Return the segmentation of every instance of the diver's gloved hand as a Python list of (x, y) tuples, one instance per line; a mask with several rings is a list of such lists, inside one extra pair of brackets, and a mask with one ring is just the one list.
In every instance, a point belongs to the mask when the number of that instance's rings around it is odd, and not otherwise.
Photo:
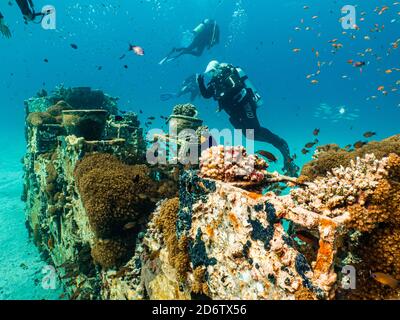
[(3, 35), (4, 37), (9, 38), (11, 37), (11, 33), (7, 25), (4, 24), (3, 21), (0, 21), (0, 31)]
[(299, 172), (300, 168), (292, 161), (293, 162), (286, 162), (284, 167), (283, 169), (285, 173), (285, 175), (292, 177), (297, 177), (299, 176)]
[(196, 78), (197, 78), (197, 82), (199, 85), (200, 86), (204, 86), (205, 81), (204, 79), (204, 75), (202, 74), (198, 74)]

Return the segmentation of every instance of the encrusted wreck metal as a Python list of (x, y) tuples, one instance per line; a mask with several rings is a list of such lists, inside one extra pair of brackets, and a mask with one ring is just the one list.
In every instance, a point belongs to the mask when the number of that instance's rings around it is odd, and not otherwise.
[[(367, 277), (370, 271), (380, 271), (396, 275), (400, 264), (396, 244), (400, 221), (400, 186), (400, 158), (398, 154), (387, 154), (379, 158), (371, 154), (356, 158), (346, 167), (336, 168), (312, 181), (302, 181), (269, 172), (267, 163), (255, 155), (247, 155), (243, 147), (226, 148), (219, 146), (208, 150), (202, 155), (200, 167), (188, 170), (179, 166), (148, 169), (144, 164), (146, 148), (137, 115), (130, 113), (118, 116), (117, 100), (98, 91), (87, 88), (68, 89), (60, 86), (50, 97), (32, 98), (26, 102), (27, 120), (26, 128), (27, 152), (24, 158), (25, 181), (23, 198), (26, 202), (26, 220), (34, 241), (49, 264), (54, 266), (68, 296), (73, 299), (183, 299), (201, 298), (222, 299), (329, 299), (372, 298), (399, 298), (399, 289), (383, 287)], [(105, 127), (100, 126), (94, 136), (101, 136), (99, 140), (91, 141), (83, 136), (67, 135), (72, 132), (79, 134), (80, 130), (66, 129), (61, 113), (80, 115), (74, 110), (106, 110), (108, 115)], [(349, 263), (358, 268), (361, 283), (374, 291), (346, 291), (341, 284), (348, 278), (340, 271)], [(289, 194), (281, 196), (274, 192), (262, 193), (262, 188), (284, 182), (292, 188)], [(378, 239), (377, 245), (392, 244), (390, 248), (381, 247), (368, 251), (365, 245), (370, 239)], [(242, 156), (237, 163), (229, 163), (224, 156), (226, 152)], [(380, 250), (388, 261), (377, 264)], [(105, 195), (93, 192), (92, 188), (102, 188)], [(298, 236), (303, 231), (309, 234), (309, 239)], [(146, 209), (138, 206), (138, 201), (147, 203)]]

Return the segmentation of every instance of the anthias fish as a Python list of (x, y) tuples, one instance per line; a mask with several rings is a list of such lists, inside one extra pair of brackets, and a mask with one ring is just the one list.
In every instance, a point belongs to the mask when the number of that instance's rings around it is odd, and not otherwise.
[(400, 281), (387, 274), (379, 272), (377, 272), (371, 274), (371, 277), (378, 282), (384, 285), (386, 285), (392, 288), (392, 289), (396, 289), (400, 287)]

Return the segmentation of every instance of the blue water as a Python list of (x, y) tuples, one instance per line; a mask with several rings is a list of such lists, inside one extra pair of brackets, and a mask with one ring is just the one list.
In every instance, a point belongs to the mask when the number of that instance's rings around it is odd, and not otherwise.
[[(400, 72), (384, 73), (391, 68), (400, 68), (400, 49), (390, 50), (391, 44), (400, 38), (400, 6), (388, 1), (389, 10), (380, 15), (373, 10), (384, 5), (383, 1), (375, 0), (365, 1), (353, 0), (352, 4), (357, 6), (359, 31), (348, 30), (345, 35), (340, 23), (341, 7), (349, 1), (215, 0), (153, 0), (109, 1), (38, 0), (35, 7), (40, 8), (46, 4), (55, 5), (57, 14), (57, 30), (43, 30), (40, 25), (25, 25), (15, 4), (9, 6), (5, 0), (1, 2), (0, 8), (14, 36), (8, 40), (0, 37), (0, 120), (0, 299), (57, 299), (59, 292), (45, 291), (37, 284), (43, 264), (33, 244), (29, 242), (24, 223), (23, 204), (20, 200), (22, 177), (20, 158), (24, 155), (23, 116), (23, 100), (34, 95), (41, 88), (51, 91), (56, 85), (63, 83), (67, 86), (92, 86), (120, 98), (120, 107), (125, 110), (142, 111), (141, 118), (144, 122), (148, 116), (169, 115), (174, 104), (187, 101), (183, 98), (176, 101), (160, 102), (159, 93), (176, 91), (182, 80), (192, 73), (202, 72), (211, 58), (243, 67), (263, 97), (265, 104), (258, 112), (261, 123), (287, 140), (299, 166), (310, 160), (311, 155), (302, 155), (300, 151), (306, 143), (313, 140), (312, 132), (316, 127), (321, 129), (320, 144), (337, 143), (343, 146), (361, 139), (364, 131), (377, 131), (377, 140), (399, 133), (400, 107), (399, 91), (391, 91), (399, 87)], [(199, 58), (186, 56), (170, 64), (159, 66), (158, 62), (172, 47), (181, 43), (185, 32), (192, 29), (206, 17), (217, 19), (221, 29), (221, 44)], [(198, 99), (195, 103), (202, 117), (211, 128), (231, 128), (226, 113), (215, 113), (215, 102)], [(139, 57), (127, 52), (129, 42), (145, 48), (145, 56)], [(306, 76), (316, 72), (318, 60), (322, 65), (320, 74), (315, 77), (320, 83), (312, 85)], [(361, 72), (346, 62), (351, 59), (368, 62)], [(344, 47), (333, 54), (330, 40), (337, 38)], [(257, 144), (257, 148), (266, 149), (280, 155), (272, 146)], [(384, 25), (382, 32), (371, 32), (375, 24)], [(386, 96), (376, 89), (383, 85), (388, 92)], [(318, 114), (316, 112), (322, 103), (327, 107)], [(281, 162), (271, 168), (279, 170), (282, 166)], [(128, 55), (124, 60), (118, 60), (122, 54)], [(78, 46), (77, 50), (70, 48), (72, 43)], [(292, 51), (296, 48), (302, 49), (298, 54)], [(159, 119), (153, 126), (162, 126)], [(366, 53), (363, 58), (356, 53)], [(364, 52), (368, 48), (372, 49), (371, 53)]]

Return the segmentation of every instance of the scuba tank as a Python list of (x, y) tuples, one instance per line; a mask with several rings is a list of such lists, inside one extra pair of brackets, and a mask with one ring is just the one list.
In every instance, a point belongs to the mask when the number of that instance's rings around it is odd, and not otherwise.
[(203, 23), (200, 24), (192, 31), (197, 34), (203, 31), (205, 27), (205, 24)]
[(237, 67), (236, 69), (239, 74), (242, 81), (246, 88), (251, 90), (253, 94), (253, 98), (257, 106), (257, 107), (261, 107), (263, 105), (263, 101), (261, 95), (259, 94), (257, 90), (251, 82), (245, 72), (241, 68)]

